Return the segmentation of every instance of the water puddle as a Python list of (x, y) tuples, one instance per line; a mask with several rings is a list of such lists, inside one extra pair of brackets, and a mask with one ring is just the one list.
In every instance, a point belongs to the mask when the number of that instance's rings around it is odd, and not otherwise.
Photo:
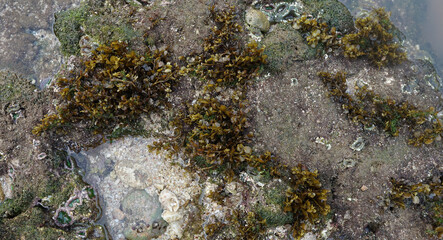
[(185, 224), (185, 216), (188, 212), (185, 204), (200, 193), (200, 189), (196, 176), (191, 175), (179, 166), (171, 164), (164, 155), (149, 152), (147, 145), (152, 144), (153, 139), (128, 137), (111, 143), (106, 143), (96, 148), (76, 154), (70, 153), (76, 160), (78, 166), (84, 170), (85, 181), (94, 186), (100, 198), (103, 215), (99, 222), (105, 225), (113, 239), (148, 239), (153, 238), (166, 239), (181, 235)]
[(53, 32), (52, 27), (54, 20), (54, 13), (79, 3), (81, 0), (28, 0), (24, 1), (8, 0), (0, 0), (0, 70), (8, 70), (19, 73), (29, 79), (40, 88), (44, 88), (58, 71), (62, 63), (62, 56), (60, 50), (60, 44)]

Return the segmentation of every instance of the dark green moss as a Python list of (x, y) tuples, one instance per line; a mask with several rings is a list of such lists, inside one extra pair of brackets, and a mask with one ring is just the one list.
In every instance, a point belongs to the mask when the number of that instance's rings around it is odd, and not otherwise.
[(266, 204), (270, 205), (283, 206), (284, 203), (286, 198), (285, 193), (285, 192), (289, 186), (287, 184), (283, 183), (278, 183), (280, 184), (273, 184), (265, 189), (264, 188), (265, 194), (265, 200)]
[(79, 7), (66, 10), (55, 14), (54, 32), (61, 43), (61, 50), (64, 55), (80, 55), (80, 47), (79, 42), (82, 36), (87, 35), (94, 41), (102, 44), (113, 41), (130, 41), (136, 38), (141, 38), (144, 34), (135, 30), (131, 24), (131, 18), (128, 12), (118, 10), (124, 6), (120, 1), (111, 1), (107, 3), (113, 6), (112, 8), (106, 7), (102, 1), (95, 1), (89, 0), (81, 3)]
[(54, 32), (61, 44), (61, 50), (64, 55), (77, 55), (80, 53), (80, 49), (79, 42), (81, 37), (84, 33), (82, 32), (81, 28), (84, 24), (88, 18), (90, 14), (90, 7), (83, 3), (81, 6), (76, 8), (59, 12), (55, 14)]
[(7, 199), (1, 204), (0, 205), (0, 218), (12, 218), (17, 216), (24, 212), (31, 204), (35, 196), (35, 193), (30, 191), (24, 191), (12, 199)]
[(293, 224), (294, 220), (294, 214), (290, 212), (283, 212), (280, 205), (276, 205), (278, 206), (274, 206), (278, 209), (273, 209), (269, 207), (259, 207), (255, 210), (256, 214), (260, 216), (260, 218), (265, 220), (268, 227), (273, 227), (282, 226), (288, 224)]
[(340, 2), (336, 0), (304, 0), (303, 2), (309, 10), (308, 12), (315, 16), (321, 16), (325, 23), (326, 23), (331, 27), (336, 27), (337, 30), (343, 33), (351, 32), (355, 29), (354, 24), (353, 17), (346, 6), (345, 6)]
[(12, 219), (5, 220), (4, 236), (3, 234), (1, 239), (34, 239), (38, 240), (57, 239), (63, 237), (66, 239), (75, 239), (75, 234), (73, 231), (72, 233), (61, 230), (51, 226), (51, 216), (44, 210), (40, 208), (29, 208), (26, 212)]

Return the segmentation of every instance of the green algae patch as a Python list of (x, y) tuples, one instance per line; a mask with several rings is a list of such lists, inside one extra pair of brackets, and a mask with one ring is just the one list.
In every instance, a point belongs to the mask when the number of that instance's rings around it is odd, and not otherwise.
[(112, 41), (129, 41), (143, 37), (143, 33), (137, 30), (133, 27), (130, 13), (136, 11), (136, 7), (132, 5), (132, 10), (125, 8), (126, 6), (114, 2), (108, 3), (94, 3), (94, 1), (85, 1), (80, 4), (80, 6), (56, 13), (55, 15), (54, 32), (61, 44), (62, 53), (67, 56), (74, 55), (80, 55), (82, 46), (79, 43), (83, 36), (89, 36), (93, 39), (87, 39), (96, 41), (100, 44)]
[(20, 99), (20, 101), (27, 99), (30, 99), (31, 96), (27, 96), (27, 95), (22, 93), (31, 92), (36, 89), (34, 85), (32, 85), (30, 81), (25, 79), (18, 74), (8, 71), (1, 70), (0, 73), (0, 103), (5, 103)]
[(87, 20), (90, 14), (90, 8), (87, 4), (83, 3), (81, 6), (68, 10), (63, 11), (55, 14), (54, 32), (60, 42), (61, 46), (61, 50), (64, 55), (80, 55), (80, 49), (79, 42), (82, 35), (84, 34), (81, 28)]
[(258, 216), (262, 219), (266, 221), (266, 226), (271, 227), (283, 226), (287, 224), (293, 224), (294, 220), (294, 214), (290, 212), (285, 212), (279, 207), (281, 206), (262, 206), (258, 207), (254, 210)]
[[(289, 26), (285, 24), (277, 24), (274, 30), (266, 35), (262, 42), (265, 47), (264, 54), (267, 55), (267, 63), (264, 67), (274, 72), (279, 72), (284, 70), (287, 65), (294, 61), (299, 61), (311, 59), (317, 57), (316, 50), (317, 49), (311, 48), (307, 45), (305, 40), (300, 32), (294, 30)], [(288, 51), (289, 48), (292, 51)]]

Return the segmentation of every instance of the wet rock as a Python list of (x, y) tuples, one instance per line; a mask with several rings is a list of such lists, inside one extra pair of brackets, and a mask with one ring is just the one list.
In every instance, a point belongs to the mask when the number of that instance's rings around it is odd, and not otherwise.
[(309, 48), (309, 47), (301, 34), (297, 31), (288, 27), (283, 24), (277, 24), (273, 30), (273, 31), (268, 33), (262, 41), (266, 47), (264, 53), (268, 56), (267, 59), (268, 63), (267, 66), (270, 70), (276, 71), (280, 71), (284, 70), (284, 67), (289, 65), (297, 61), (310, 59), (316, 56), (316, 52)]
[(262, 30), (260, 31), (265, 32), (269, 31), (270, 25), (269, 21), (266, 15), (262, 12), (251, 8), (247, 10), (246, 13), (245, 19), (247, 24), (249, 24), (252, 28), (256, 28)]
[[(148, 139), (128, 137), (113, 142), (104, 144), (87, 152), (83, 152), (82, 158), (86, 160), (86, 179), (97, 184), (105, 206), (103, 212), (107, 220), (106, 224), (113, 239), (119, 239), (125, 236), (129, 239), (145, 239), (157, 234), (152, 232), (156, 229), (151, 228), (156, 221), (159, 226), (158, 231), (163, 232), (162, 239), (169, 239), (177, 235), (173, 227), (161, 218), (162, 209), (175, 211), (180, 214), (180, 220), (173, 223), (180, 225), (180, 229), (184, 229), (188, 223), (183, 220), (192, 204), (184, 205), (200, 193), (198, 183), (193, 175), (187, 172), (180, 166), (171, 164), (164, 154), (152, 152), (145, 146), (152, 144), (155, 139)], [(143, 231), (152, 231), (147, 233), (136, 233), (132, 228), (141, 220), (146, 223)], [(101, 168), (101, 162), (106, 160), (115, 163), (107, 165), (110, 170), (110, 174), (106, 176), (106, 171), (94, 171)], [(164, 217), (170, 221), (179, 219), (174, 214), (166, 213)], [(121, 217), (117, 209), (121, 209), (125, 217), (121, 220), (116, 220)], [(149, 219), (141, 214), (144, 210), (146, 214), (152, 213)], [(161, 207), (160, 194), (166, 207)], [(161, 209), (155, 215), (153, 208)], [(161, 225), (160, 220), (166, 224)], [(151, 202), (153, 197), (155, 204)], [(149, 204), (151, 207), (144, 206)]]
[(134, 221), (138, 220), (142, 220), (149, 224), (150, 224), (160, 217), (162, 210), (160, 203), (157, 197), (152, 196), (148, 194), (145, 190), (136, 190), (131, 192), (123, 199), (122, 204), (122, 209), (125, 214), (129, 219)]

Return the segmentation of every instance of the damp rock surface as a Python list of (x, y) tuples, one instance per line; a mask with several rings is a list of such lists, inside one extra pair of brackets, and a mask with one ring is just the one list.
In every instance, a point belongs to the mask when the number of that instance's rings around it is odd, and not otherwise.
[[(31, 83), (32, 79), (24, 77), (45, 67), (54, 70), (59, 49), (44, 17), (32, 13), (46, 7), (45, 14), (55, 5), (66, 1), (21, 1), (6, 1), (0, 11), (2, 21), (7, 16), (6, 28), (0, 30), (1, 64), (6, 64), (20, 72), (2, 71), (0, 75), (0, 153), (0, 216), (8, 216), (0, 220), (0, 236), (4, 231), (10, 239), (33, 239), (37, 236), (47, 239), (72, 239), (83, 233), (102, 237), (103, 227), (94, 225), (98, 214), (94, 199), (100, 198), (102, 217), (98, 222), (106, 226), (112, 239), (205, 239), (212, 226), (234, 216), (236, 208), (246, 212), (254, 211), (269, 224), (268, 235), (272, 239), (288, 239), (291, 232), (291, 214), (281, 209), (289, 186), (278, 179), (268, 180), (265, 172), (242, 171), (234, 181), (227, 183), (209, 176), (204, 182), (195, 172), (183, 170), (186, 161), (177, 157), (169, 158), (162, 152), (149, 152), (147, 146), (159, 139), (155, 137), (126, 137), (89, 149), (65, 149), (91, 140), (90, 135), (73, 138), (48, 134), (38, 138), (30, 133), (33, 127), (46, 114), (55, 112), (54, 88), (39, 92)], [(382, 199), (390, 188), (389, 178), (405, 178), (409, 181), (420, 182), (431, 176), (440, 180), (443, 155), (441, 137), (431, 144), (418, 148), (407, 145), (406, 125), (396, 138), (387, 136), (380, 127), (362, 126), (349, 119), (342, 107), (327, 96), (328, 90), (316, 76), (319, 71), (336, 72), (346, 70), (350, 94), (355, 94), (354, 87), (366, 85), (382, 97), (389, 97), (396, 101), (406, 100), (421, 108), (435, 106), (438, 112), (442, 113), (441, 85), (432, 64), (425, 60), (410, 60), (400, 65), (378, 68), (369, 65), (367, 59), (348, 60), (333, 52), (323, 52), (306, 44), (304, 35), (292, 27), (288, 21), (303, 11), (323, 19), (343, 33), (352, 31), (353, 24), (350, 12), (335, 0), (295, 1), (256, 1), (264, 4), (250, 7), (250, 1), (217, 1), (216, 9), (224, 9), (235, 4), (238, 23), (244, 27), (246, 10), (251, 7), (273, 17), (268, 31), (257, 38), (266, 49), (268, 64), (260, 68), (261, 73), (247, 94), (248, 128), (255, 137), (246, 151), (261, 152), (270, 151), (279, 158), (280, 163), (293, 167), (301, 164), (308, 169), (317, 170), (322, 187), (331, 190), (328, 201), (334, 214), (326, 216), (327, 223), (306, 234), (304, 239), (383, 239), (430, 239), (427, 212), (418, 212), (425, 200), (412, 197), (409, 209), (387, 210)], [(79, 56), (66, 56), (65, 60), (80, 61), (95, 45), (108, 39), (127, 40), (132, 49), (142, 52), (148, 47), (157, 49), (168, 46), (174, 58), (204, 51), (201, 44), (211, 31), (210, 12), (207, 5), (198, 0), (182, 1), (141, 1), (100, 1), (97, 14), (91, 11), (91, 19), (110, 24), (85, 25), (79, 24), (71, 45), (65, 45), (84, 52)], [(176, 110), (192, 100), (197, 85), (191, 77), (185, 77), (172, 104)], [(159, 115), (146, 123), (157, 133), (164, 133), (161, 128), (168, 125), (171, 116)], [(233, 223), (217, 234), (220, 239), (234, 239), (239, 229)], [(66, 231), (54, 227), (57, 222), (61, 225), (80, 223), (89, 226)], [(364, 149), (355, 151), (349, 147), (361, 136), (364, 141)], [(21, 60), (26, 62), (34, 56), (39, 64), (24, 69)], [(88, 189), (76, 170), (79, 166), (85, 179), (93, 187)], [(23, 32), (19, 29), (21, 22), (32, 27)], [(247, 42), (249, 33), (246, 29), (239, 37)], [(72, 35), (59, 34), (59, 39), (69, 40)], [(153, 24), (148, 18), (152, 16), (162, 20)], [(38, 79), (48, 79), (42, 69)], [(107, 5), (118, 2), (123, 5)], [(80, 46), (77, 39), (83, 40)]]
[(52, 24), (54, 20), (54, 13), (81, 1), (78, 0), (33, 0), (25, 1), (3, 0), (1, 4), (0, 13), (2, 28), (0, 28), (0, 70), (6, 69), (23, 74), (39, 86), (44, 87), (58, 71), (62, 61), (62, 57), (59, 46), (59, 42), (52, 31)]

